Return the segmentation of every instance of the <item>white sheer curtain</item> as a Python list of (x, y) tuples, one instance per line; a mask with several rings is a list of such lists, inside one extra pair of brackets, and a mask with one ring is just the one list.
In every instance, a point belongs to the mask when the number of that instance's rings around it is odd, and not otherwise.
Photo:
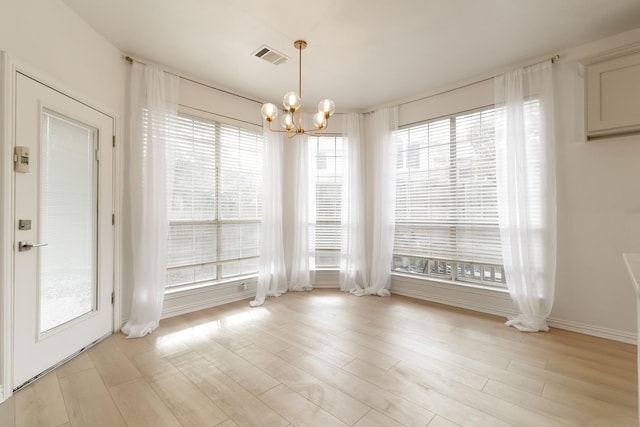
[(284, 258), (283, 231), (283, 206), (282, 199), (284, 143), (282, 134), (270, 132), (265, 125), (263, 136), (263, 169), (264, 173), (263, 186), (263, 203), (262, 222), (260, 230), (260, 254), (258, 270), (258, 279), (255, 299), (250, 302), (250, 306), (259, 306), (263, 304), (267, 296), (279, 296), (287, 291), (286, 269)]
[(144, 336), (158, 327), (163, 303), (166, 278), (166, 268), (168, 225), (167, 213), (171, 192), (173, 161), (168, 142), (171, 134), (171, 127), (177, 116), (179, 78), (146, 65), (135, 62), (131, 66), (130, 85), (130, 138), (127, 157), (128, 183), (128, 211), (130, 230), (131, 257), (133, 281), (133, 293), (131, 311), (128, 321), (121, 330), (131, 338)]
[(504, 266), (509, 291), (520, 312), (518, 316), (510, 319), (506, 324), (523, 331), (548, 331), (546, 320), (552, 307), (554, 297), (556, 264), (556, 205), (553, 86), (551, 61), (545, 63), (513, 71), (495, 78), (495, 100), (497, 114), (496, 135), (497, 177), (499, 216)]
[(365, 193), (363, 176), (364, 172), (363, 127), (363, 114), (350, 113), (345, 116), (344, 136), (346, 136), (343, 148), (341, 242), (339, 284), (342, 291), (361, 293), (368, 281), (366, 265), (365, 232)]
[(314, 229), (310, 230), (310, 225), (313, 229), (315, 221), (315, 189), (309, 182), (309, 157), (308, 138), (300, 134), (290, 141), (295, 154), (294, 203), (294, 238), (291, 265), (291, 276), (289, 284), (289, 290), (296, 291), (310, 291), (313, 287), (313, 267), (310, 263), (310, 250), (312, 246)]
[(372, 235), (370, 243), (372, 250), (370, 265), (370, 280), (362, 288), (358, 286), (352, 293), (359, 295), (371, 295), (386, 296), (390, 295), (391, 269), (393, 252), (395, 219), (395, 167), (396, 159), (395, 146), (392, 140), (392, 134), (397, 129), (398, 117), (398, 111), (397, 107), (381, 109), (371, 114), (369, 127), (370, 143), (369, 147), (372, 151), (373, 167), (372, 192)]

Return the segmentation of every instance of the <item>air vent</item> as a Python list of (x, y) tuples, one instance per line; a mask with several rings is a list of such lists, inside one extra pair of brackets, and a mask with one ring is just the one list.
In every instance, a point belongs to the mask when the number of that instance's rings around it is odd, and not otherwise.
[(253, 55), (275, 65), (279, 65), (287, 61), (289, 58), (284, 55), (265, 45), (254, 51)]

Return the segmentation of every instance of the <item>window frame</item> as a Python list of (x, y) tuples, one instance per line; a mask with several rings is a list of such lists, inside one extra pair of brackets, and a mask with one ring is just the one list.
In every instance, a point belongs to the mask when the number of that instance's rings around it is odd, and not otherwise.
[[(309, 235), (310, 269), (317, 271), (326, 271), (339, 270), (340, 266), (341, 243), (342, 237), (341, 227), (342, 223), (342, 191), (344, 166), (343, 159), (344, 147), (347, 137), (340, 133), (326, 133), (316, 136), (308, 136), (307, 140), (309, 157), (308, 159), (309, 169), (308, 177), (309, 195)], [(341, 175), (333, 174), (334, 182), (340, 185), (338, 201), (340, 208), (340, 213), (337, 219), (327, 219), (318, 221), (317, 194), (317, 175), (311, 173), (318, 170), (317, 163), (320, 156), (314, 155), (311, 145), (313, 140), (315, 140), (316, 148), (315, 154), (322, 138), (332, 138), (334, 144), (333, 155), (329, 156), (334, 158), (334, 171), (339, 170)], [(337, 247), (332, 248), (322, 247), (318, 247), (315, 237), (317, 232), (317, 227), (320, 223), (327, 226), (333, 225), (337, 231), (335, 238), (338, 244)], [(327, 264), (317, 265), (318, 255), (333, 255), (337, 261), (335, 264)], [(340, 146), (338, 151), (338, 140), (340, 140)], [(340, 165), (336, 164), (339, 158)], [(311, 200), (313, 196), (315, 199)]]
[[(221, 219), (220, 210), (220, 167), (221, 155), (220, 135), (222, 126), (238, 127), (240, 131), (255, 132), (262, 145), (264, 142), (262, 136), (263, 129), (256, 124), (219, 115), (200, 109), (180, 105), (178, 109), (178, 115), (215, 123), (215, 141), (216, 180), (214, 188), (216, 194), (215, 213), (215, 219), (187, 219), (169, 220), (169, 229), (173, 225), (191, 225), (206, 224), (215, 226), (216, 254), (221, 253), (223, 244), (221, 237), (223, 225), (243, 224), (257, 224), (258, 238), (256, 242), (256, 249), (258, 253), (254, 256), (219, 259), (217, 254), (217, 260), (170, 266), (167, 258), (165, 293), (171, 293), (191, 289), (222, 284), (257, 277), (258, 273), (257, 267), (255, 272), (238, 274), (226, 276), (223, 275), (223, 266), (233, 261), (255, 260), (259, 259), (259, 238), (261, 223), (261, 215), (262, 203), (260, 203), (260, 211), (255, 219)], [(194, 280), (188, 283), (169, 284), (169, 274), (176, 271), (193, 269)], [(215, 279), (196, 280), (197, 267), (215, 267)], [(262, 168), (263, 149), (256, 150), (260, 158), (258, 162)], [(261, 197), (265, 189), (260, 188)]]
[[(446, 225), (431, 221), (404, 220), (400, 222), (396, 216), (395, 224), (396, 228), (394, 238), (392, 274), (445, 282), (456, 285), (479, 286), (497, 290), (506, 290), (506, 279), (502, 263), (479, 261), (468, 259), (455, 259), (437, 254), (427, 255), (408, 253), (396, 250), (397, 228), (399, 224), (409, 230), (412, 223), (434, 227), (442, 226), (455, 236), (450, 239), (458, 244), (459, 225), (455, 224)], [(446, 167), (449, 177), (452, 181), (448, 184), (449, 188), (457, 188), (459, 171), (457, 164), (457, 153), (459, 141), (457, 137), (456, 120), (461, 117), (467, 116), (477, 113), (489, 113), (493, 115), (495, 132), (495, 114), (496, 109), (493, 104), (480, 107), (405, 125), (397, 129), (397, 133), (448, 120), (448, 163)], [(410, 169), (409, 158), (399, 156), (396, 162), (396, 178), (399, 174), (401, 169)], [(420, 145), (409, 140), (405, 143), (407, 147)], [(481, 224), (469, 223), (473, 228)], [(404, 153), (410, 152), (411, 148), (405, 148)], [(413, 181), (407, 180), (405, 184), (409, 185)], [(495, 145), (495, 133), (492, 139)], [(460, 205), (456, 205), (455, 209), (460, 209)], [(396, 192), (399, 187), (396, 182)], [(396, 214), (398, 208), (396, 199)], [(494, 224), (499, 228), (499, 223)]]

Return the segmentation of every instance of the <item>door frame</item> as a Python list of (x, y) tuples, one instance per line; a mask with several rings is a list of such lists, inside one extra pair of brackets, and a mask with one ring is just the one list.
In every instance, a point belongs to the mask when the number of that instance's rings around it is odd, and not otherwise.
[(113, 189), (112, 212), (115, 216), (115, 222), (112, 228), (113, 238), (113, 289), (115, 296), (113, 307), (113, 332), (119, 331), (121, 324), (121, 309), (120, 252), (121, 238), (120, 234), (121, 192), (122, 181), (119, 174), (121, 162), (121, 132), (120, 119), (117, 115), (46, 75), (46, 73), (32, 68), (26, 64), (12, 58), (5, 51), (0, 51), (0, 161), (2, 165), (0, 176), (0, 305), (2, 309), (0, 320), (0, 403), (13, 395), (13, 326), (14, 312), (13, 308), (15, 219), (14, 214), (14, 187), (13, 154), (16, 145), (15, 132), (16, 79), (19, 72), (57, 91), (110, 117), (112, 121), (116, 143), (113, 149), (112, 183)]

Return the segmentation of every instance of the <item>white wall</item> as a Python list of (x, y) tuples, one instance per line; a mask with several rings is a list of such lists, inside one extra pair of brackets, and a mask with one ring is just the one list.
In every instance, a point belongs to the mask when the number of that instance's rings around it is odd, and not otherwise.
[[(556, 98), (558, 215), (558, 260), (555, 302), (551, 315), (550, 325), (634, 343), (636, 331), (636, 309), (635, 296), (622, 261), (622, 252), (640, 252), (640, 135), (584, 142), (584, 88), (579, 61), (640, 41), (640, 29), (561, 52), (560, 61), (554, 65)], [(496, 314), (506, 315), (513, 312), (514, 306), (504, 293), (473, 288), (456, 288), (436, 282), (419, 281), (396, 275), (391, 289), (398, 293)], [(400, 105), (400, 125), (493, 104), (493, 83), (487, 76), (478, 76), (482, 82)], [(550, 52), (549, 57), (558, 53)]]
[(115, 114), (123, 115), (125, 94), (124, 95), (126, 63), (121, 59), (119, 51), (91, 28), (63, 3), (58, 0), (0, 0), (0, 50), (5, 50), (11, 57), (28, 65), (53, 83), (95, 105)]
[(560, 71), (556, 86), (561, 95), (557, 105), (558, 144), (557, 149), (558, 211), (558, 262), (556, 298), (552, 316), (556, 321), (588, 330), (592, 327), (594, 333), (634, 341), (636, 330), (636, 297), (622, 260), (622, 252), (640, 252), (640, 135), (613, 138), (584, 142), (584, 102), (581, 79), (576, 78), (576, 71), (570, 69), (573, 61), (580, 61), (626, 45), (640, 42), (640, 28), (623, 34), (573, 49), (562, 55)]
[[(44, 82), (105, 112), (116, 119), (116, 135), (120, 135), (119, 130), (124, 112), (126, 63), (121, 59), (119, 51), (100, 36), (61, 2), (57, 0), (0, 0), (0, 49), (23, 70)], [(2, 280), (0, 284), (1, 295), (7, 298), (7, 291), (12, 285), (6, 273), (9, 266), (11, 246), (10, 236), (3, 235), (4, 250)], [(6, 384), (10, 368), (4, 360), (0, 360), (2, 367), (2, 385)], [(9, 196), (3, 194), (3, 212), (13, 212)], [(12, 170), (12, 159), (3, 157), (2, 170)], [(3, 335), (2, 355), (10, 354), (9, 344)], [(3, 189), (11, 188), (9, 182), (3, 180)], [(11, 326), (4, 324), (1, 332)], [(3, 138), (2, 144), (12, 144)], [(11, 317), (5, 317), (6, 323), (10, 322)], [(5, 99), (2, 105), (9, 106)], [(1, 135), (6, 136), (5, 129)]]

